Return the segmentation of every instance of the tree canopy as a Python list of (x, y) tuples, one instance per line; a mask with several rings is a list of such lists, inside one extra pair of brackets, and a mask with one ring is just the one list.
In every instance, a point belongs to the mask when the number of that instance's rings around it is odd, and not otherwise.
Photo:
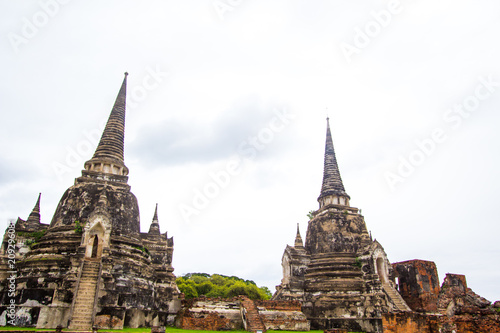
[(230, 298), (236, 296), (245, 295), (251, 299), (262, 300), (270, 299), (272, 295), (270, 291), (267, 287), (258, 287), (254, 281), (249, 280), (245, 280), (235, 276), (226, 276), (218, 274), (194, 273), (189, 273), (176, 279), (177, 285), (182, 293), (184, 293), (186, 299), (193, 298), (201, 296)]

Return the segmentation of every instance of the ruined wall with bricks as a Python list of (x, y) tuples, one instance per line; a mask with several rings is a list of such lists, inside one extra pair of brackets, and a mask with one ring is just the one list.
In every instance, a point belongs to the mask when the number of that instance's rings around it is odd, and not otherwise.
[[(182, 308), (177, 317), (176, 322), (176, 326), (183, 329), (196, 330), (240, 330), (244, 328), (241, 310), (241, 299), (237, 297), (228, 299), (199, 297), (201, 298), (182, 300)], [(254, 303), (264, 324), (268, 330), (277, 330), (308, 331), (310, 326), (306, 316), (302, 313), (300, 301), (269, 301), (255, 300)]]
[(181, 310), (178, 314), (176, 321), (176, 326), (183, 329), (196, 330), (235, 330), (243, 328), (243, 323), (240, 311), (240, 300), (237, 298), (226, 299), (216, 298), (206, 298), (202, 297), (200, 298), (183, 300)]
[(439, 296), (438, 304), (438, 308), (442, 316), (440, 320), (442, 332), (447, 333), (455, 332), (460, 333), (486, 332), (491, 333), (500, 333), (500, 305), (497, 301), (493, 306), (489, 301), (473, 292), (467, 285), (466, 276), (457, 274), (446, 274)]
[(437, 312), (438, 308), (437, 304), (440, 290), (439, 280), (437, 268), (435, 263), (431, 261), (417, 260), (411, 260), (392, 264), (394, 275), (398, 278), (399, 292), (410, 308), (414, 311), (418, 312), (433, 313)]
[(286, 301), (256, 300), (254, 302), (265, 325), (267, 330), (280, 330), (303, 331), (310, 331), (310, 324), (303, 312), (301, 310), (301, 303), (298, 301)]
[(382, 320), (384, 333), (500, 333), (500, 328), (498, 320), (498, 315), (464, 315), (451, 316), (441, 315), (432, 315), (413, 312), (411, 313), (407, 312), (405, 313), (394, 313), (384, 314)]
[(440, 323), (441, 333), (476, 333), (480, 332), (491, 333), (500, 333), (499, 316), (497, 315), (486, 315), (480, 316), (469, 314), (467, 315), (462, 315), (449, 317), (447, 316), (440, 317)]
[[(383, 332), (430, 332), (436, 319), (440, 333), (468, 333), (485, 332), (500, 333), (500, 301), (494, 304), (473, 292), (467, 285), (466, 276), (458, 274), (447, 274), (440, 288), (439, 286), (436, 266), (433, 262), (420, 260), (412, 260), (393, 264), (395, 278), (398, 277), (399, 291), (413, 311), (419, 312), (420, 314), (389, 314), (384, 316), (384, 327), (388, 326)], [(424, 315), (425, 313), (434, 315)]]
[(400, 313), (391, 313), (383, 314), (382, 318), (383, 332), (386, 333), (440, 333), (438, 319), (437, 315), (427, 315), (414, 312), (402, 312)]

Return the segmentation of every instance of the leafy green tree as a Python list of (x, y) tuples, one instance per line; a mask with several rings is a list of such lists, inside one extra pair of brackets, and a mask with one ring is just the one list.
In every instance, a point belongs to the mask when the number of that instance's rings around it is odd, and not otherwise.
[(196, 289), (199, 295), (207, 295), (214, 287), (214, 285), (208, 279), (200, 284), (196, 284)]
[(259, 288), (262, 294), (263, 294), (263, 298), (261, 299), (271, 299), (272, 295), (272, 294), (268, 287), (264, 286)]
[(240, 281), (236, 281), (227, 289), (226, 290), (224, 294), (224, 297), (228, 298), (237, 296), (241, 295), (245, 295), (248, 296), (246, 286), (247, 286), (244, 282)]
[(267, 287), (258, 287), (254, 281), (250, 280), (245, 280), (235, 276), (226, 276), (218, 274), (211, 275), (204, 273), (190, 273), (176, 279), (176, 281), (181, 292), (183, 292), (186, 298), (192, 298), (204, 295), (208, 297), (226, 297), (228, 298), (241, 295), (245, 295), (252, 299), (268, 299), (271, 297), (271, 293)]
[(227, 289), (228, 288), (233, 285), (233, 284), (237, 282), (236, 280), (232, 279), (226, 279), (226, 283), (225, 281), (224, 285)]
[(191, 280), (195, 282), (197, 284), (202, 284), (210, 280), (209, 279), (209, 278), (205, 276), (201, 275), (193, 275), (191, 278)]
[(214, 286), (211, 291), (207, 293), (206, 296), (207, 297), (215, 298), (220, 297), (224, 297), (224, 288), (225, 287), (221, 286), (214, 285)]
[(255, 285), (256, 287), (256, 283), (254, 281), (250, 280), (245, 280), (244, 282), (247, 284)]
[(246, 295), (251, 299), (262, 299), (261, 291), (260, 290), (256, 285), (252, 284), (246, 284), (245, 289)]
[(219, 286), (223, 286), (225, 284), (226, 280), (223, 276), (216, 274), (215, 274), (210, 277), (210, 280), (214, 285)]
[(178, 287), (181, 292), (184, 293), (185, 297), (188, 298), (195, 298), (199, 296), (198, 292), (196, 290), (191, 284), (183, 283), (182, 284), (178, 284)]

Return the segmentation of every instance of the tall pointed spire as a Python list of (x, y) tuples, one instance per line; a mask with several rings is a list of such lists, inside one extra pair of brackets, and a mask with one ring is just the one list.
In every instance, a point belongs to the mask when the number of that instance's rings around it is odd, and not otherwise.
[(127, 79), (128, 73), (125, 73), (125, 76), (111, 112), (97, 148), (91, 160), (85, 162), (85, 170), (97, 173), (113, 174), (120, 176), (124, 176), (128, 175), (128, 169), (124, 163), (124, 140), (125, 120), (126, 98)]
[(124, 160), (124, 136), (125, 118), (126, 96), (127, 77), (128, 73), (126, 73), (121, 87), (101, 138), (98, 146), (92, 159), (99, 158), (104, 158), (115, 159), (123, 164)]
[(35, 205), (26, 221), (20, 218), (17, 219), (16, 224), (16, 230), (29, 231), (35, 231), (39, 230), (41, 224), (40, 211), (40, 203), (41, 193), (40, 193), (37, 200)]
[(156, 203), (155, 210), (153, 218), (153, 222), (154, 221), (158, 222), (158, 212), (157, 214), (158, 203)]
[[(327, 204), (338, 204), (347, 205), (350, 198), (348, 194), (345, 191), (340, 174), (335, 154), (329, 123), (329, 118), (327, 118), (327, 128), (325, 148), (323, 181), (320, 195), (318, 199), (320, 203), (320, 208)], [(329, 198), (331, 200), (324, 200)]]
[(40, 192), (36, 203), (26, 222), (28, 223), (26, 224), (36, 224), (34, 225), (40, 224), (41, 220), (40, 213), (40, 202), (41, 194)]
[(300, 233), (299, 227), (299, 223), (297, 223), (297, 232), (294, 245), (296, 249), (297, 248), (303, 248), (303, 242)]
[(160, 230), (159, 226), (157, 208), (158, 208), (158, 204), (156, 204), (155, 210), (152, 222), (150, 226), (149, 232), (150, 234), (153, 233), (160, 234)]

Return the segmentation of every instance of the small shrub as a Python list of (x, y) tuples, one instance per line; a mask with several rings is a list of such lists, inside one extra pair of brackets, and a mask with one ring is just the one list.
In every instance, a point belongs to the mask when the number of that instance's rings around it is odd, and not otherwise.
[(36, 243), (34, 239), (28, 239), (23, 243), (31, 249), (34, 244)]
[(137, 249), (143, 252), (144, 253), (145, 253), (149, 256), (151, 256), (151, 254), (149, 250), (147, 250), (149, 249), (143, 246), (136, 246), (132, 245), (132, 247)]
[(353, 266), (361, 268), (362, 267), (362, 263), (360, 259), (357, 257), (355, 260), (355, 264), (354, 262)]
[[(46, 230), (41, 230), (43, 231), (37, 231), (29, 233), (22, 233), (23, 238), (24, 237), (29, 238), (23, 243), (31, 249), (45, 234), (46, 232)], [(21, 233), (19, 233), (20, 237), (21, 235), (20, 236)]]
[(75, 227), (74, 229), (76, 233), (81, 234), (83, 233), (84, 223), (82, 224), (80, 221), (76, 220), (75, 221)]
[(46, 231), (47, 230), (42, 230), (44, 231), (36, 231), (29, 234), (29, 237), (33, 237), (34, 241), (37, 242), (45, 235)]

